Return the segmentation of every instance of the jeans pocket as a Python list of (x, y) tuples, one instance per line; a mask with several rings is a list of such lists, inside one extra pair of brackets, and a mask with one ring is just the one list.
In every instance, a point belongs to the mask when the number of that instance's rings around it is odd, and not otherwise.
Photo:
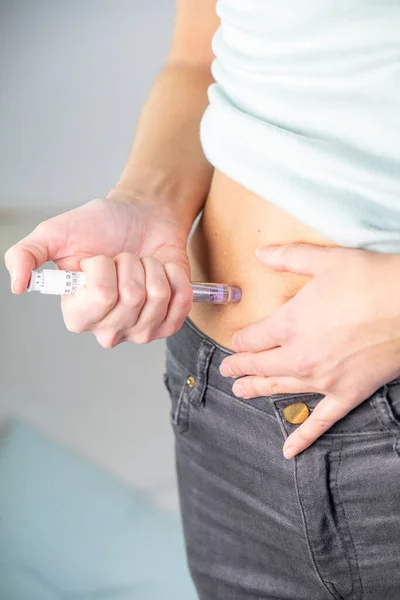
[(170, 416), (170, 420), (175, 430), (180, 433), (184, 433), (188, 429), (189, 423), (190, 401), (189, 403), (190, 377), (186, 372), (183, 366), (179, 364), (175, 358), (167, 351), (165, 366), (165, 370), (163, 374), (163, 381), (169, 396), (171, 403)]

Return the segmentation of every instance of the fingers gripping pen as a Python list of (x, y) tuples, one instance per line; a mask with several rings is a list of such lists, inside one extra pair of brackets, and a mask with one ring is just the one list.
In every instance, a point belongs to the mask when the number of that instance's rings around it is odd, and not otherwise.
[[(81, 287), (85, 285), (85, 273), (77, 271), (69, 271), (49, 269), (44, 269), (41, 271), (32, 271), (30, 280), (27, 291), (38, 291), (44, 294), (63, 295), (68, 295), (75, 294)], [(225, 284), (205, 282), (191, 282), (193, 294), (193, 302), (223, 304), (239, 302), (241, 298), (241, 289)]]

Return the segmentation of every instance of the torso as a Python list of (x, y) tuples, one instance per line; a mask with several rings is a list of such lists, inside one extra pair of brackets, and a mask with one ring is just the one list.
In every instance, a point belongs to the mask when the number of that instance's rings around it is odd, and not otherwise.
[(192, 281), (203, 281), (225, 283), (242, 288), (241, 302), (224, 305), (193, 303), (189, 317), (198, 328), (219, 344), (232, 351), (231, 339), (234, 332), (253, 322), (269, 316), (297, 293), (309, 280), (309, 276), (274, 270), (265, 266), (255, 255), (255, 248), (268, 244), (283, 244), (293, 242), (303, 242), (327, 246), (336, 246), (333, 242), (307, 227), (290, 215), (215, 170), (211, 188), (201, 217), (188, 245)]

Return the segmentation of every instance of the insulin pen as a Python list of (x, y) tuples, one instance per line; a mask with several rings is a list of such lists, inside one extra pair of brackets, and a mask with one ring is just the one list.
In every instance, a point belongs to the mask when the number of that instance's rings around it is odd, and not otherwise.
[[(69, 295), (74, 294), (84, 285), (86, 280), (84, 272), (76, 271), (69, 271), (49, 269), (44, 269), (41, 271), (32, 271), (27, 291), (38, 291), (44, 294), (61, 295)], [(225, 284), (205, 282), (191, 282), (193, 294), (193, 302), (224, 304), (240, 301), (242, 293), (240, 288)]]

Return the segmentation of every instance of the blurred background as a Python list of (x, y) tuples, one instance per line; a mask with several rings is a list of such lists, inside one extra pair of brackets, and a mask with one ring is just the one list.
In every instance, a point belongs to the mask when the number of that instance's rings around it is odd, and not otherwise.
[[(0, 228), (2, 252), (29, 232), (43, 219), (106, 194), (116, 181), (127, 158), (138, 116), (156, 74), (163, 64), (172, 34), (174, 0), (0, 0)], [(173, 450), (173, 436), (169, 421), (169, 400), (162, 380), (165, 340), (158, 340), (148, 345), (124, 344), (110, 350), (102, 348), (91, 334), (71, 334), (64, 327), (57, 297), (38, 294), (11, 295), (8, 272), (2, 267), (0, 282), (1, 322), (1, 376), (0, 425), (3, 435), (11, 419), (15, 417), (48, 439), (98, 469), (114, 484), (144, 495), (158, 510), (177, 515), (178, 507)], [(8, 436), (9, 454), (2, 453), (0, 436), (0, 524), (10, 518), (18, 466), (8, 464), (18, 454)], [(12, 533), (0, 529), (0, 600), (14, 600), (11, 579), (1, 572), (2, 554), (10, 550)], [(102, 594), (102, 598), (143, 598), (129, 589), (127, 595), (109, 596)], [(33, 600), (35, 594), (19, 590), (18, 600)], [(28, 497), (23, 506), (25, 517), (30, 505)], [(20, 537), (18, 551), (24, 550), (24, 543)], [(6, 486), (11, 497), (4, 497)], [(47, 598), (42, 589), (40, 600)], [(79, 488), (70, 493), (79, 496)], [(6, 473), (7, 486), (2, 485)], [(50, 580), (54, 573), (44, 577)]]

